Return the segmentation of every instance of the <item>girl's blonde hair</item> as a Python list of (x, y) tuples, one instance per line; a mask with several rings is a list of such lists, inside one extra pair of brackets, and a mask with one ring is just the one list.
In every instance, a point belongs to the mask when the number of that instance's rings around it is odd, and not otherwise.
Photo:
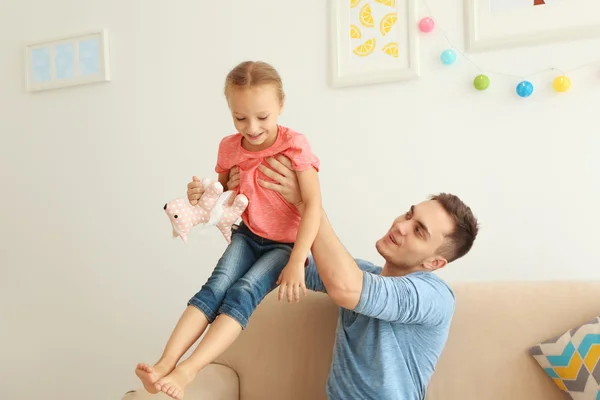
[(236, 89), (244, 89), (257, 86), (270, 84), (276, 89), (280, 102), (283, 102), (285, 98), (282, 81), (280, 75), (272, 66), (267, 63), (259, 61), (246, 61), (239, 64), (233, 69), (229, 73), (226, 78), (224, 92), (225, 96), (228, 97), (231, 90)]

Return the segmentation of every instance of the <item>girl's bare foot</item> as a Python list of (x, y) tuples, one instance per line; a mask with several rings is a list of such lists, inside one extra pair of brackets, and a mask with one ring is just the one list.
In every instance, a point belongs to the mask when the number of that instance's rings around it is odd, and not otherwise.
[(137, 365), (135, 372), (138, 377), (141, 381), (144, 387), (149, 393), (154, 394), (159, 391), (155, 388), (155, 383), (164, 376), (169, 374), (173, 369), (173, 367), (169, 367), (159, 362), (155, 366), (151, 366), (148, 364), (141, 363)]
[(193, 380), (197, 373), (186, 367), (184, 363), (182, 363), (169, 374), (156, 382), (155, 389), (161, 391), (176, 400), (181, 400), (184, 395), (184, 390)]

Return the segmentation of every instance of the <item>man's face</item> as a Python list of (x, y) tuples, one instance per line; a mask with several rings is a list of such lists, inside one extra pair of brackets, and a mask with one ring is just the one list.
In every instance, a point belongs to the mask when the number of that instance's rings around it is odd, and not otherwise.
[(437, 250), (444, 242), (445, 237), (454, 230), (454, 222), (438, 201), (429, 200), (411, 207), (406, 213), (395, 219), (390, 229), (376, 244), (377, 250), (391, 267), (403, 269), (410, 269), (420, 266), (430, 269), (441, 268), (447, 263), (445, 259), (437, 254)]

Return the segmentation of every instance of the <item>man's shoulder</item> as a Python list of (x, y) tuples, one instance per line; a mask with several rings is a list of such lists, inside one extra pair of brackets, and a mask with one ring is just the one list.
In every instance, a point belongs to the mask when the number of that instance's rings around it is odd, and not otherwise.
[(419, 271), (400, 276), (380, 276), (383, 268), (364, 260), (356, 260), (360, 269), (367, 273), (375, 275), (368, 278), (366, 284), (373, 286), (385, 287), (388, 290), (393, 290), (403, 294), (402, 296), (407, 302), (409, 297), (423, 304), (428, 304), (435, 308), (441, 319), (438, 323), (443, 324), (451, 319), (455, 308), (455, 295), (450, 285), (433, 272)]
[(452, 292), (452, 290), (450, 286), (447, 282), (434, 272), (420, 271), (406, 275), (412, 279), (416, 279), (424, 281), (437, 286), (443, 287)]
[[(395, 277), (388, 277), (392, 280), (398, 280), (418, 282), (422, 282), (427, 284), (444, 290), (454, 298), (454, 294), (452, 288), (444, 280), (434, 273), (422, 271), (418, 271), (406, 275)], [(369, 261), (361, 259), (354, 259), (361, 270), (377, 275), (381, 274), (383, 268)]]
[(417, 284), (421, 287), (430, 289), (430, 293), (442, 296), (452, 303), (455, 301), (455, 296), (454, 292), (449, 284), (435, 273), (433, 272), (420, 271), (418, 272), (414, 272), (405, 276), (405, 278)]
[(366, 260), (360, 259), (355, 259), (355, 261), (360, 269), (363, 271), (375, 274), (375, 275), (379, 275), (382, 271), (382, 267), (378, 266), (371, 262)]
[[(409, 281), (419, 285), (424, 285), (433, 287), (454, 298), (454, 293), (449, 284), (436, 274), (432, 272), (422, 271), (417, 271), (405, 275), (397, 276), (387, 276), (390, 280), (399, 282), (402, 281)], [(383, 268), (368, 261), (357, 259), (356, 261), (360, 268), (364, 271), (379, 275), (381, 274)]]
[(407, 275), (407, 279), (410, 279), (418, 289), (419, 295), (428, 297), (428, 301), (436, 306), (440, 315), (444, 321), (440, 321), (441, 325), (444, 325), (451, 320), (455, 310), (456, 300), (454, 292), (449, 284), (435, 273), (422, 271)]

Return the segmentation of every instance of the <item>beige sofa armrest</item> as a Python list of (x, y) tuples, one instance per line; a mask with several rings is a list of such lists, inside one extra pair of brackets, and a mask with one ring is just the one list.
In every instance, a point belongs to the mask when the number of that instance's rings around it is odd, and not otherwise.
[[(237, 375), (234, 370), (228, 367), (216, 364), (210, 364), (201, 371), (185, 391), (185, 400), (239, 400), (239, 380)], [(143, 388), (132, 391), (125, 394), (122, 400), (171, 400), (173, 399), (162, 393), (151, 395)]]

